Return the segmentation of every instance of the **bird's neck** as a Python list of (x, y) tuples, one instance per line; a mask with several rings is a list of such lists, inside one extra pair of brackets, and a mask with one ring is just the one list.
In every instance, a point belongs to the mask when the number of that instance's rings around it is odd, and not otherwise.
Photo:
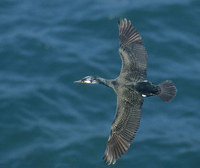
[(102, 84), (108, 87), (112, 87), (111, 84), (111, 80), (108, 80), (100, 77), (96, 77), (96, 79), (98, 84)]

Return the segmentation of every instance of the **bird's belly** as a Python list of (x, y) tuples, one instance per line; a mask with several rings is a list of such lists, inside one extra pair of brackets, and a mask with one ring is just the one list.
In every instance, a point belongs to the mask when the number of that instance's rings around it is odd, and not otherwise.
[(151, 96), (159, 94), (159, 90), (158, 86), (155, 85), (150, 82), (140, 82), (135, 86), (135, 90), (142, 94), (143, 95), (147, 96)]

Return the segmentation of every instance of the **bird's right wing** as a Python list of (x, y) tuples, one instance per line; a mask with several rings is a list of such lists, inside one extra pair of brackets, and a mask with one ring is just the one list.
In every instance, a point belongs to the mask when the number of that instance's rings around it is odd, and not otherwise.
[(146, 78), (147, 60), (147, 54), (145, 49), (142, 43), (141, 36), (131, 23), (130, 21), (127, 21), (126, 17), (125, 19), (121, 19), (119, 22), (119, 34), (120, 44), (119, 53), (121, 57), (122, 61), (121, 75), (122, 74), (125, 73), (129, 75), (129, 78), (138, 79), (144, 80)]
[(141, 95), (134, 91), (130, 94), (132, 95), (131, 99), (127, 100), (122, 97), (117, 96), (117, 110), (116, 115), (111, 127), (111, 132), (108, 140), (107, 145), (105, 152), (104, 157), (105, 162), (109, 164), (113, 163), (114, 164), (118, 158), (120, 158), (128, 149), (132, 140), (133, 140), (135, 136), (139, 126), (141, 115), (141, 107), (143, 103), (143, 99)]

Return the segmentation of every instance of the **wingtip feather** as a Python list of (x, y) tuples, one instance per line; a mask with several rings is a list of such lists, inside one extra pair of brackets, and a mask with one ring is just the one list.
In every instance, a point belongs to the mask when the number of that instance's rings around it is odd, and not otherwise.
[(125, 45), (129, 45), (130, 44), (139, 41), (137, 42), (141, 42), (141, 37), (140, 35), (131, 23), (131, 22), (129, 19), (128, 22), (126, 18), (123, 19), (120, 19), (119, 24), (118, 22), (119, 28), (119, 35), (121, 44)]
[(127, 151), (130, 145), (130, 143), (123, 139), (120, 135), (116, 135), (114, 134), (110, 140), (108, 142), (104, 155), (103, 160), (104, 158), (105, 164), (106, 162), (109, 166), (112, 162), (112, 164), (115, 164), (118, 159)]

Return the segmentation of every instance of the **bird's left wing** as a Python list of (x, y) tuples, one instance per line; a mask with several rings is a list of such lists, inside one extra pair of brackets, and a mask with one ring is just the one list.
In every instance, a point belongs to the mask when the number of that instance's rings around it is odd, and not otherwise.
[(119, 53), (121, 57), (122, 61), (122, 66), (120, 75), (124, 74), (128, 75), (130, 79), (135, 80), (143, 80), (146, 78), (147, 60), (147, 54), (145, 49), (142, 43), (142, 39), (141, 36), (135, 28), (131, 23), (131, 21), (127, 21), (126, 17), (125, 19), (121, 19), (119, 22), (119, 36), (120, 44)]
[(107, 145), (105, 152), (104, 157), (105, 162), (109, 164), (113, 163), (114, 164), (118, 158), (120, 158), (128, 149), (130, 145), (136, 134), (136, 132), (139, 126), (141, 115), (141, 108), (143, 103), (143, 99), (141, 95), (137, 92), (133, 91), (131, 93), (131, 98), (127, 100), (123, 97), (118, 96), (117, 99), (117, 108), (116, 115), (111, 127), (111, 132), (108, 140)]

